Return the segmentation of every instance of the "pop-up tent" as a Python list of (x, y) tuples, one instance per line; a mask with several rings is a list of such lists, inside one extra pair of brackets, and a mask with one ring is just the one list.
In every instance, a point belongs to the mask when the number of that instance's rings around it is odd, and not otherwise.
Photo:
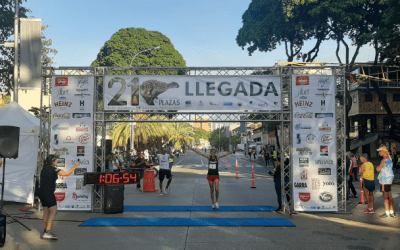
[[(32, 203), (34, 198), (33, 190), (35, 171), (36, 173), (38, 159), (39, 139), (40, 120), (25, 110), (16, 102), (11, 102), (0, 109), (0, 126), (13, 126), (20, 127), (19, 147), (18, 158), (14, 159), (6, 159), (5, 170), (4, 200), (25, 203)], [(3, 169), (0, 167), (0, 184), (1, 182), (3, 173)]]

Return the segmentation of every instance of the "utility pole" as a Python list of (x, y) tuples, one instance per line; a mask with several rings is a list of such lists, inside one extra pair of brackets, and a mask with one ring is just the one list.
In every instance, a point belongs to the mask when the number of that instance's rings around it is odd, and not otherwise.
[(18, 16), (19, 8), (19, 4), (18, 0), (15, 0), (15, 9), (14, 28), (14, 52), (15, 50), (14, 60), (14, 102), (15, 100), (18, 104), (18, 63), (19, 55), (18, 57), (19, 52), (18, 45), (19, 38), (18, 31), (19, 21)]

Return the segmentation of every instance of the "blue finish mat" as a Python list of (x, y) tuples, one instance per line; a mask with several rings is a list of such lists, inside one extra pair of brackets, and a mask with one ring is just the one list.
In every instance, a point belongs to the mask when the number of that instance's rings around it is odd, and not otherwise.
[(262, 212), (275, 211), (277, 208), (270, 206), (220, 206), (220, 209), (212, 209), (211, 206), (124, 206), (124, 212)]
[(152, 226), (174, 226), (172, 227), (181, 226), (213, 226), (236, 227), (246, 226), (251, 227), (295, 227), (295, 225), (286, 219), (282, 218), (93, 218), (81, 224), (80, 226), (97, 227), (117, 227)]

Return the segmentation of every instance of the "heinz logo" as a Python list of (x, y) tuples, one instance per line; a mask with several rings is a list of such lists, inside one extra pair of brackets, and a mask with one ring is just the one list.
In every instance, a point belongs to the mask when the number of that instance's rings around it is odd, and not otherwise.
[(296, 77), (296, 86), (300, 86), (309, 85), (310, 82), (309, 77), (310, 76), (304, 76), (300, 77)]
[(56, 81), (55, 86), (68, 86), (68, 79), (67, 77), (63, 77), (61, 78), (56, 78)]

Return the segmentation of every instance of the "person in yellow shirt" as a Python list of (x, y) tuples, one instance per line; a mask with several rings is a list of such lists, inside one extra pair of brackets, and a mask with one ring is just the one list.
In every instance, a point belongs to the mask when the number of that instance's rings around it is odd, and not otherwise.
[(372, 214), (375, 212), (374, 209), (374, 195), (373, 193), (375, 189), (374, 172), (374, 167), (372, 163), (368, 161), (368, 154), (365, 153), (360, 156), (360, 161), (363, 163), (361, 167), (360, 175), (362, 176), (364, 184), (364, 191), (368, 204), (368, 209), (363, 212), (365, 213)]

